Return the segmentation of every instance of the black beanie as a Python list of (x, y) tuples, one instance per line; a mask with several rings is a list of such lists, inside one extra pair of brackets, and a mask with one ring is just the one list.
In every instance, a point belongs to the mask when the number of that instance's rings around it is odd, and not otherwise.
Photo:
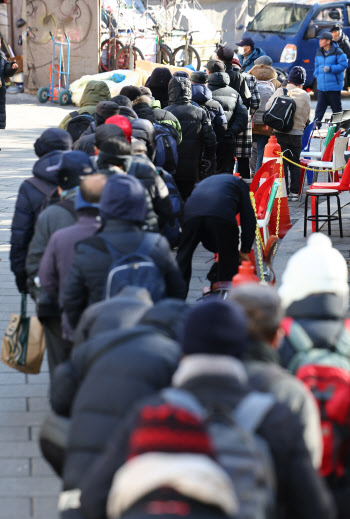
[(142, 93), (139, 87), (134, 86), (130, 85), (127, 85), (122, 88), (120, 92), (120, 95), (123, 95), (127, 97), (132, 101), (133, 101), (138, 97), (142, 95)]
[(197, 84), (203, 84), (207, 83), (208, 79), (208, 75), (203, 71), (193, 71), (190, 77), (191, 82)]
[(119, 107), (123, 106), (132, 107), (132, 104), (130, 100), (127, 96), (123, 95), (116, 95), (118, 96), (114, 96), (111, 100), (111, 102), (117, 103)]
[(301, 86), (305, 84), (306, 78), (306, 70), (302, 67), (298, 66), (294, 66), (296, 67), (293, 67), (289, 74), (288, 78), (288, 82), (292, 83), (296, 85)]
[(210, 73), (221, 72), (225, 72), (225, 66), (222, 61), (216, 60), (209, 60), (207, 64), (207, 69), (208, 69)]
[(125, 137), (124, 133), (122, 129), (116, 125), (112, 124), (104, 124), (96, 127), (95, 140), (95, 144), (98, 149), (102, 149), (101, 148), (102, 143), (110, 138), (117, 138), (125, 141)]
[(218, 58), (223, 61), (231, 62), (234, 56), (234, 51), (229, 47), (225, 46), (223, 47), (219, 47), (217, 54)]
[(247, 346), (247, 322), (245, 314), (242, 308), (236, 303), (210, 299), (194, 306), (188, 313), (184, 323), (182, 334), (181, 344), (184, 355), (197, 354), (228, 355), (239, 359), (244, 356)]
[(119, 108), (118, 104), (115, 103), (110, 101), (100, 101), (96, 106), (96, 113), (103, 122), (108, 118), (114, 115), (120, 114), (119, 113)]

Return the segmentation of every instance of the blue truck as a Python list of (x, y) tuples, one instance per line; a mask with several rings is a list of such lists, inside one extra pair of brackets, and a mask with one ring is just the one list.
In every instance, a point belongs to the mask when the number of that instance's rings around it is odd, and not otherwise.
[[(315, 55), (319, 45), (317, 37), (323, 30), (328, 30), (335, 24), (341, 24), (346, 35), (350, 36), (350, 1), (317, 2), (312, 0), (304, 0), (304, 2), (293, 1), (295, 2), (281, 1), (271, 2), (262, 9), (248, 25), (243, 37), (251, 37), (256, 47), (260, 47), (272, 58), (274, 66), (283, 70), (287, 75), (294, 66), (302, 66), (306, 69), (307, 77), (305, 88), (314, 90), (316, 93), (317, 84), (313, 75)], [(349, 69), (344, 76), (344, 90), (350, 84)]]

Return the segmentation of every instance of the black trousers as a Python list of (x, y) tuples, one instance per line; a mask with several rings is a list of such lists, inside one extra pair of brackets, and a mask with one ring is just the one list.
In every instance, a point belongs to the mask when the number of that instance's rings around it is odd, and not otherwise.
[[(286, 157), (295, 162), (298, 163), (300, 162), (300, 156), (302, 148), (302, 135), (293, 135), (278, 133), (276, 131), (276, 136), (278, 144), (280, 144), (282, 153), (286, 152)], [(293, 165), (287, 161), (283, 161), (287, 192), (289, 193), (298, 194), (300, 185), (300, 167)]]
[(211, 252), (219, 254), (218, 271), (218, 281), (229, 281), (238, 272), (239, 250), (238, 252), (239, 240), (239, 230), (236, 222), (231, 222), (219, 218), (208, 216), (203, 216), (190, 219), (184, 225), (177, 256), (177, 260), (188, 288), (190, 283), (192, 270), (192, 257), (197, 246), (201, 242), (205, 248)]
[(246, 179), (250, 179), (250, 157), (239, 157), (237, 158), (238, 168), (238, 172), (242, 178)]
[(234, 168), (235, 164), (235, 146), (233, 137), (229, 139), (226, 135), (226, 137), (220, 140), (217, 145), (216, 157), (217, 169), (217, 173), (233, 173)]
[(337, 113), (342, 111), (341, 95), (341, 91), (331, 91), (325, 92), (318, 90), (318, 99), (316, 108), (315, 113), (315, 120), (322, 121), (324, 115), (326, 111), (328, 106), (330, 106), (333, 113)]
[(48, 318), (42, 319), (45, 337), (50, 377), (51, 378), (57, 365), (69, 359), (70, 354), (72, 347), (72, 343), (62, 338), (61, 317), (52, 317)]

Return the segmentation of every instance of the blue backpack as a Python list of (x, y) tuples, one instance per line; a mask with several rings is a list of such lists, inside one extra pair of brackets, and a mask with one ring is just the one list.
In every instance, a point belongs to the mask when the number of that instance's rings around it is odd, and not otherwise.
[(156, 302), (165, 297), (166, 297), (166, 288), (164, 278), (158, 267), (150, 256), (151, 251), (159, 238), (158, 234), (149, 233), (145, 235), (137, 249), (131, 253), (124, 255), (116, 249), (104, 238), (102, 238), (112, 258), (112, 262), (109, 269), (106, 281), (105, 290), (105, 300), (117, 295), (125, 286), (135, 286), (144, 288), (148, 290), (153, 301)]
[(158, 172), (164, 181), (167, 187), (169, 192), (169, 196), (172, 204), (172, 211), (174, 219), (172, 224), (168, 222), (165, 224), (162, 230), (162, 234), (167, 238), (171, 247), (175, 247), (178, 243), (181, 233), (181, 223), (183, 215), (184, 204), (173, 177), (171, 174), (161, 168), (157, 169)]
[(178, 164), (178, 155), (177, 146), (179, 135), (177, 131), (173, 126), (166, 123), (161, 124), (155, 123), (154, 124), (156, 143), (156, 153), (154, 163), (156, 167), (161, 167), (170, 172), (175, 172)]

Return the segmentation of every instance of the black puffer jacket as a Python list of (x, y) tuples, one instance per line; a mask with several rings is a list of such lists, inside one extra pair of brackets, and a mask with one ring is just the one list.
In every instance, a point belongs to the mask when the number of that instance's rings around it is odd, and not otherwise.
[(150, 76), (146, 81), (145, 86), (151, 89), (153, 97), (161, 103), (161, 108), (165, 108), (169, 104), (168, 93), (168, 84), (172, 77), (171, 73), (169, 69), (165, 67), (156, 67), (152, 72)]
[(234, 69), (231, 63), (225, 61), (225, 71), (228, 75), (230, 79), (230, 83), (229, 86), (238, 92), (242, 99), (245, 106), (248, 108), (250, 107), (251, 93), (247, 84), (246, 80), (242, 74), (238, 70)]
[(216, 72), (209, 75), (208, 80), (208, 86), (212, 93), (213, 99), (219, 102), (223, 107), (226, 117), (228, 125), (228, 131), (234, 135), (237, 135), (246, 129), (248, 121), (248, 112), (245, 106), (244, 106), (241, 98), (237, 92), (229, 86), (230, 80), (229, 76), (225, 73), (221, 72)]
[[(113, 247), (126, 255), (136, 250), (145, 234), (137, 225), (130, 222), (115, 219), (107, 221), (102, 230), (92, 237), (77, 244), (74, 261), (65, 287), (63, 298), (63, 305), (71, 326), (75, 328), (83, 311), (86, 307), (103, 299), (105, 283), (112, 259), (104, 243), (100, 238), (105, 238)], [(178, 266), (171, 252), (166, 238), (160, 236), (152, 250), (150, 256), (163, 274), (167, 290), (167, 295), (171, 297), (186, 298), (185, 284)]]
[[(56, 370), (51, 387), (51, 403), (55, 412), (72, 418), (63, 477), (64, 489), (79, 488), (83, 477), (105, 447), (118, 424), (137, 400), (154, 393), (169, 384), (181, 356), (180, 348), (175, 339), (177, 326), (186, 307), (185, 303), (172, 300), (165, 300), (154, 307), (134, 328), (119, 330), (131, 308), (124, 302), (120, 306), (117, 296), (114, 301), (120, 312), (114, 312), (116, 317), (115, 329), (98, 335), (98, 340), (94, 338), (73, 349), (70, 361), (60, 365)], [(96, 360), (94, 356), (106, 349)]]
[(5, 109), (6, 99), (5, 76), (9, 77), (13, 76), (16, 72), (16, 70), (12, 69), (12, 64), (7, 59), (4, 53), (0, 50), (0, 78), (2, 85), (0, 88), (0, 129), (6, 129), (6, 107)]
[(132, 127), (132, 136), (137, 139), (142, 141), (146, 144), (147, 150), (147, 154), (150, 160), (153, 162), (155, 157), (156, 151), (156, 146), (155, 131), (153, 125), (150, 121), (143, 118), (139, 118), (131, 121)]
[(210, 161), (215, 161), (216, 141), (216, 136), (208, 116), (204, 110), (191, 104), (192, 94), (190, 80), (180, 77), (173, 77), (169, 83), (169, 106), (165, 109), (174, 114), (181, 124), (182, 132), (182, 141), (178, 148), (178, 164), (175, 176), (175, 180), (183, 180), (195, 183), (199, 178), (201, 150), (204, 158)]

